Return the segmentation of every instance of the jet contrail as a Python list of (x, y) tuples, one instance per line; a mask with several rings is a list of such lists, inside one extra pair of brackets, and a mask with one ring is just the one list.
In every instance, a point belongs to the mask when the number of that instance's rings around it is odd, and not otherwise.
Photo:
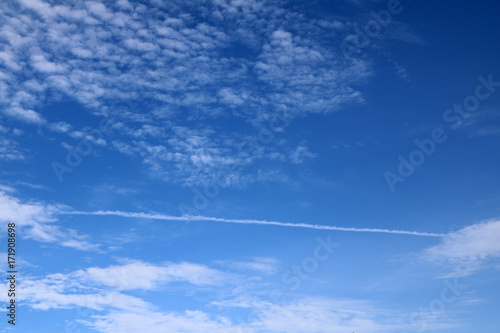
[(111, 216), (116, 216), (130, 218), (139, 218), (160, 220), (167, 221), (207, 221), (228, 223), (243, 224), (268, 225), (287, 227), (306, 228), (310, 229), (340, 231), (361, 232), (399, 234), (434, 237), (442, 237), (444, 234), (431, 233), (414, 231), (399, 230), (370, 228), (365, 228), (343, 227), (301, 223), (295, 223), (272, 221), (249, 219), (232, 219), (190, 215), (178, 216), (173, 216), (169, 215), (116, 211), (95, 211), (91, 212), (81, 211), (67, 211), (60, 214), (73, 215), (88, 215)]

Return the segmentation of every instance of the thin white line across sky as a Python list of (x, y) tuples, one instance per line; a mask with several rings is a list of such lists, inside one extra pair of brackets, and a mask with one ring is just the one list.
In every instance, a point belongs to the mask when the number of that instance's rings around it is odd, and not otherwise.
[(162, 214), (154, 214), (138, 212), (108, 211), (67, 211), (60, 214), (69, 215), (83, 215), (106, 216), (113, 216), (129, 218), (135, 218), (150, 219), (168, 221), (181, 221), (185, 222), (190, 221), (206, 221), (228, 223), (254, 225), (268, 225), (286, 227), (304, 228), (320, 230), (342, 231), (351, 232), (385, 233), (392, 234), (398, 234), (433, 237), (441, 237), (445, 235), (443, 234), (402, 230), (371, 228), (342, 227), (334, 226), (303, 223), (296, 223), (248, 219), (233, 219), (190, 215), (178, 216), (174, 216)]

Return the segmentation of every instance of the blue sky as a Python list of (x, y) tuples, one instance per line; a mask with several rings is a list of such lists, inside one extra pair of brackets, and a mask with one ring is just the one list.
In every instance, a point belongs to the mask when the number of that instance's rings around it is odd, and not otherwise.
[[(18, 316), (15, 328), (3, 319), (1, 332), (260, 332), (267, 333), (290, 332), (454, 332), (491, 331), (498, 326), (500, 250), (499, 172), (500, 92), (498, 4), (490, 1), (469, 2), (340, 0), (336, 1), (183, 0), (117, 1), (67, 1), (17, 0), (0, 4), (0, 218), (4, 258), (7, 247), (7, 222), (15, 222), (18, 229)], [(6, 306), (8, 284), (3, 283), (0, 301)], [(6, 277), (7, 260), (0, 267)]]

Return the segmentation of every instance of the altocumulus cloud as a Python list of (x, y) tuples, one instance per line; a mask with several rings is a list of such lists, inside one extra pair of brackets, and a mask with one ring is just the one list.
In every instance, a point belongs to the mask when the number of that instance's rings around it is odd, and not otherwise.
[[(110, 116), (114, 121), (116, 135), (106, 143), (106, 147), (140, 158), (157, 176), (186, 185), (198, 185), (221, 167), (244, 167), (261, 159), (271, 159), (277, 148), (270, 144), (263, 154), (251, 157), (231, 151), (235, 143), (228, 142), (236, 135), (217, 125), (217, 121), (230, 117), (258, 128), (278, 113), (290, 120), (312, 113), (328, 113), (363, 101), (362, 95), (352, 86), (370, 74), (369, 63), (361, 58), (344, 58), (335, 43), (324, 44), (324, 40), (342, 40), (344, 32), (342, 23), (329, 24), (273, 3), (258, 0), (241, 2), (219, 1), (150, 1), (147, 5), (137, 2), (120, 1), (116, 2), (68, 1), (63, 4), (55, 1), (11, 1), (0, 7), (0, 37), (4, 46), (0, 54), (1, 73), (0, 78), (0, 104), (4, 116), (73, 137), (80, 132), (70, 124), (53, 121), (41, 111), (44, 107), (68, 98), (80, 104), (93, 114)], [(235, 171), (229, 175), (227, 185), (237, 185), (259, 180), (247, 174)], [(288, 147), (291, 162), (297, 163), (297, 148), (306, 153), (305, 147)], [(256, 129), (240, 135), (239, 142), (257, 133)], [(186, 135), (201, 139), (195, 142), (187, 142)], [(313, 154), (301, 154), (301, 160)], [(205, 121), (203, 127), (198, 126), (199, 120)]]

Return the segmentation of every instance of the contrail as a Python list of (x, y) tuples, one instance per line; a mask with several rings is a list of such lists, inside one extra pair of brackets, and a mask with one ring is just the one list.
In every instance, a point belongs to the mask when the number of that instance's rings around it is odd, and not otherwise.
[(91, 212), (81, 211), (70, 211), (66, 212), (61, 212), (61, 214), (72, 215), (88, 215), (111, 216), (116, 216), (128, 218), (139, 218), (160, 220), (167, 221), (207, 221), (228, 223), (241, 224), (270, 225), (286, 227), (304, 228), (320, 230), (342, 231), (353, 232), (362, 232), (379, 233), (400, 234), (433, 237), (442, 237), (444, 234), (431, 233), (414, 231), (398, 230), (389, 229), (367, 228), (342, 227), (302, 223), (295, 223), (272, 221), (249, 219), (232, 219), (212, 217), (187, 215), (181, 216), (175, 216), (160, 214), (141, 213), (117, 211), (95, 211)]

